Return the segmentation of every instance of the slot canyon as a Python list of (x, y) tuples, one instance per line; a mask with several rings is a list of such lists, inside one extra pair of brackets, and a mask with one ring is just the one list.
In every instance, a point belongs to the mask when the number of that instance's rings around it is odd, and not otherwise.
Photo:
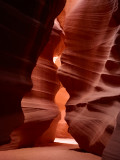
[(41, 159), (46, 160), (101, 160), (120, 160), (120, 78), (120, 0), (16, 0), (0, 0), (0, 78), (0, 160), (32, 160), (33, 158), (37, 160)]

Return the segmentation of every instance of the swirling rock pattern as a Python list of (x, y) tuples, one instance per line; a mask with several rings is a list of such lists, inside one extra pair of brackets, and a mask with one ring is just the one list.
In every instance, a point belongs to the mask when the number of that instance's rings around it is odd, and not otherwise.
[(119, 106), (119, 79), (120, 81), (119, 72), (119, 59), (117, 62), (115, 58), (116, 53), (117, 52), (113, 53), (114, 47), (114, 42), (116, 38), (119, 28), (118, 21), (115, 17), (118, 7), (118, 0), (95, 0), (78, 0), (76, 4), (69, 13), (66, 18), (65, 25), (65, 32), (66, 36), (65, 43), (66, 47), (61, 59), (62, 64), (58, 71), (59, 77), (63, 85), (66, 89), (70, 96), (70, 97), (66, 104), (66, 120), (69, 126), (69, 131), (71, 134), (79, 144), (80, 148), (93, 153), (101, 155), (104, 148), (113, 131), (116, 117), (120, 109)]
[(55, 132), (58, 120), (60, 119), (60, 113), (54, 101), (55, 96), (59, 88), (60, 84), (56, 73), (57, 69), (57, 68), (54, 63), (50, 61), (40, 57), (37, 62), (37, 64), (32, 74), (33, 87), (30, 93), (29, 93), (23, 98), (22, 103), (23, 109), (25, 116), (25, 124), (19, 129), (21, 133), (21, 138), (22, 138), (20, 146), (30, 146), (30, 145), (34, 146), (42, 144), (42, 145), (49, 142), (53, 142), (53, 141), (55, 137)]
[(57, 49), (64, 37), (62, 31), (59, 26), (59, 22), (58, 24), (56, 20), (53, 28), (48, 42), (40, 56), (37, 61), (36, 66), (33, 70), (31, 77), (32, 79), (33, 85), (32, 90), (25, 95), (22, 100), (22, 108), (24, 113), (25, 119), (24, 124), (20, 127), (13, 131), (11, 135), (12, 139), (11, 144), (3, 146), (0, 149), (2, 150), (25, 147), (30, 147), (44, 145), (54, 141), (55, 137), (56, 129), (58, 122), (60, 118), (60, 112), (57, 106), (54, 102), (55, 96), (58, 90), (59, 90), (60, 84), (57, 74), (57, 67), (53, 62), (53, 55), (59, 54), (61, 51)]
[(9, 136), (13, 129), (21, 125), (24, 120), (24, 116), (21, 107), (21, 98), (32, 88), (31, 75), (32, 71), (36, 64), (37, 59), (48, 41), (49, 37), (54, 21), (55, 17), (60, 13), (65, 3), (65, 0), (61, 1), (49, 0), (18, 0), (19, 1), (11, 0), (12, 1), (6, 0), (0, 0), (0, 59), (0, 92), (1, 90), (0, 97), (0, 144), (8, 143), (10, 139)]
[[(120, 159), (120, 137), (119, 139), (120, 131), (120, 111), (117, 117), (117, 121), (116, 126), (113, 133), (111, 138), (108, 143), (103, 153), (102, 160), (116, 160)], [(111, 73), (112, 71), (112, 82), (114, 83), (114, 87), (117, 89), (115, 90), (119, 89), (120, 85), (119, 80), (120, 82), (120, 75), (119, 77), (120, 69), (120, 48), (119, 50), (120, 46), (120, 31), (119, 31), (116, 37), (115, 44), (112, 48), (111, 52), (110, 61), (107, 62), (109, 62), (107, 66), (107, 69), (109, 66)], [(114, 16), (116, 21), (119, 26), (120, 24), (120, 2), (118, 5), (118, 9)], [(118, 100), (120, 103), (120, 98), (118, 95)], [(110, 64), (112, 64), (113, 67), (112, 68)], [(119, 96), (119, 92), (118, 90), (118, 94)], [(108, 79), (107, 80), (109, 83)]]

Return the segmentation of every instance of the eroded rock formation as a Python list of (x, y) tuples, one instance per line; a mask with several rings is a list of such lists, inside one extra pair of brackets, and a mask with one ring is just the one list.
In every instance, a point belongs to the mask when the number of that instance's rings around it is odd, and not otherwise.
[[(116, 36), (116, 38), (115, 43), (111, 50), (111, 55), (108, 62), (110, 63), (106, 63), (106, 67), (109, 68), (110, 68), (111, 77), (109, 77), (110, 79), (107, 78), (107, 80), (109, 83), (110, 86), (112, 84), (114, 87), (114, 92), (117, 91), (119, 95), (120, 83), (120, 52), (120, 30)], [(120, 131), (120, 111), (119, 113), (116, 120), (116, 125), (113, 134), (108, 143), (103, 153), (102, 159), (105, 160), (119, 160), (120, 158), (120, 137), (119, 139)], [(114, 15), (114, 19), (115, 19), (117, 24), (120, 25), (120, 2), (118, 5), (118, 9), (116, 13)], [(120, 106), (120, 96), (119, 96), (116, 97), (116, 98), (118, 102), (115, 103), (118, 103)]]
[[(25, 146), (23, 145), (29, 146), (31, 142), (33, 147), (34, 146), (43, 145), (54, 141), (57, 124), (60, 118), (60, 112), (57, 105), (54, 102), (55, 96), (60, 87), (60, 82), (57, 75), (57, 67), (53, 62), (53, 56), (60, 53), (62, 51), (57, 50), (57, 48), (61, 42), (62, 41), (63, 41), (64, 36), (61, 30), (57, 21), (55, 21), (54, 27), (53, 27), (48, 44), (46, 46), (38, 59), (36, 66), (33, 71), (32, 73), (32, 77), (33, 87), (30, 93), (29, 93), (23, 98), (22, 103), (23, 109), (25, 116), (25, 123), (22, 128), (19, 129), (21, 133), (22, 142), (21, 146)], [(31, 132), (31, 135), (28, 133)]]
[[(2, 76), (0, 78), (0, 90), (1, 88), (0, 101), (1, 108), (0, 115), (0, 144), (8, 143), (10, 139), (8, 135), (12, 132), (13, 141), (8, 147), (4, 146), (0, 149), (8, 149), (22, 147), (38, 146), (50, 142), (54, 141), (56, 128), (60, 115), (59, 109), (53, 101), (60, 85), (57, 75), (57, 67), (53, 62), (53, 56), (60, 55), (64, 47), (58, 47), (63, 45), (64, 34), (57, 23), (53, 28), (49, 42), (48, 41), (55, 17), (59, 14), (65, 4), (65, 0), (61, 1), (51, 0), (20, 0), (16, 1), (0, 0), (0, 15), (1, 19), (0, 26), (0, 71)], [(65, 42), (65, 49), (61, 59), (62, 64), (58, 71), (59, 78), (63, 85), (66, 89), (70, 96), (66, 104), (66, 120), (69, 126), (69, 132), (79, 144), (80, 148), (93, 153), (101, 155), (106, 144), (108, 144), (103, 154), (103, 160), (109, 160), (120, 159), (119, 152), (119, 120), (120, 116), (118, 114), (117, 122), (117, 126), (115, 130), (116, 122), (116, 117), (120, 110), (120, 97), (119, 93), (120, 85), (120, 77), (119, 73), (120, 69), (120, 58), (119, 53), (120, 45), (119, 26), (120, 22), (119, 1), (117, 0), (68, 0), (66, 7), (58, 18), (65, 32), (66, 37)], [(32, 72), (33, 89), (30, 91), (32, 86), (31, 77)], [(21, 99), (23, 98), (22, 103), (23, 107), (21, 110)], [(23, 111), (25, 115), (25, 123), (23, 124), (24, 118)], [(22, 126), (13, 131), (12, 130), (21, 125)], [(113, 135), (110, 141), (109, 140), (113, 132)], [(60, 91), (62, 92), (62, 87)]]
[(60, 87), (60, 82), (57, 75), (57, 67), (53, 62), (53, 56), (59, 55), (64, 48), (64, 44), (63, 47), (59, 48), (60, 47), (58, 46), (63, 44), (64, 35), (61, 29), (56, 19), (48, 42), (43, 51), (39, 57), (36, 64), (36, 67), (34, 68), (31, 76), (33, 84), (32, 90), (25, 95), (22, 100), (22, 107), (25, 118), (24, 124), (12, 132), (11, 137), (12, 139), (11, 144), (0, 147), (1, 151), (2, 150), (25, 147), (31, 147), (35, 146), (46, 145), (49, 143), (54, 141), (55, 137), (56, 129), (58, 122), (60, 119), (60, 112), (58, 107), (54, 102), (55, 96)]
[(32, 74), (33, 87), (30, 93), (29, 93), (23, 98), (22, 103), (22, 107), (25, 117), (25, 124), (20, 128), (19, 128), (21, 139), (20, 146), (36, 146), (42, 144), (42, 145), (53, 141), (55, 137), (55, 133), (58, 121), (60, 118), (60, 113), (57, 106), (56, 106), (54, 102), (54, 98), (60, 86), (60, 83), (56, 74), (57, 68), (53, 62), (48, 60), (44, 58), (39, 57), (37, 64)]
[(24, 120), (24, 116), (21, 107), (21, 98), (32, 88), (31, 75), (32, 71), (36, 64), (37, 59), (48, 41), (49, 37), (54, 21), (55, 17), (60, 13), (65, 3), (65, 0), (60, 1), (52, 0), (20, 0), (16, 1), (14, 0), (8, 1), (10, 0), (0, 0), (0, 75), (1, 73), (0, 80), (0, 112), (0, 144), (3, 144), (9, 142), (10, 138), (9, 136), (12, 130), (21, 125)]
[(66, 120), (69, 126), (69, 131), (71, 134), (79, 144), (80, 148), (93, 153), (101, 155), (103, 150), (111, 135), (113, 131), (115, 124), (116, 117), (120, 109), (119, 105), (119, 79), (120, 81), (119, 72), (119, 59), (117, 63), (115, 55), (119, 53), (113, 53), (114, 47), (114, 42), (119, 28), (118, 21), (120, 20), (115, 18), (115, 14), (118, 9), (118, 0), (95, 0), (97, 1), (91, 0), (78, 0), (75, 5), (69, 13), (66, 18), (64, 27), (66, 36), (65, 43), (66, 47), (62, 55), (61, 60), (62, 64), (58, 71), (59, 77), (61, 82), (66, 89), (70, 96), (70, 97), (66, 104)]

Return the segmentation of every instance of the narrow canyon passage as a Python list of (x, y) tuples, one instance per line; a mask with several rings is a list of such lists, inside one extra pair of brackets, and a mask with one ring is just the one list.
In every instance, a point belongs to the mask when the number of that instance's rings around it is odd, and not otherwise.
[(0, 159), (11, 160), (24, 160), (36, 158), (49, 159), (65, 159), (100, 160), (120, 160), (120, 142), (119, 135), (120, 129), (119, 125), (120, 118), (119, 114), (120, 110), (120, 4), (119, 0), (37, 0), (20, 0), (16, 1), (0, 0), (0, 74), (0, 130)]

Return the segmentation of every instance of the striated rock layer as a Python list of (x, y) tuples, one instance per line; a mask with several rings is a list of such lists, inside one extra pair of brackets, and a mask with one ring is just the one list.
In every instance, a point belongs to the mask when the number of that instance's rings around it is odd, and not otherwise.
[(24, 116), (21, 107), (21, 98), (32, 88), (31, 75), (32, 71), (36, 64), (37, 59), (48, 41), (49, 37), (54, 21), (55, 17), (60, 13), (65, 3), (65, 0), (60, 0), (56, 2), (55, 0), (25, 0), (27, 1), (21, 0), (16, 1), (14, 0), (8, 1), (10, 0), (0, 0), (0, 75), (1, 73), (0, 80), (0, 112), (0, 144), (8, 143), (10, 140), (9, 136), (13, 129), (14, 129), (22, 124), (24, 120)]
[(37, 64), (33, 71), (32, 75), (33, 87), (30, 93), (29, 93), (23, 98), (22, 103), (22, 108), (25, 115), (25, 121), (23, 127), (19, 128), (20, 132), (21, 139), (20, 146), (36, 146), (42, 144), (42, 145), (53, 141), (55, 137), (55, 133), (58, 121), (60, 118), (60, 113), (58, 108), (54, 101), (55, 96), (60, 86), (60, 83), (56, 74), (57, 68), (54, 63), (50, 61), (43, 58), (39, 57)]
[(120, 79), (119, 72), (118, 48), (114, 50), (115, 45), (114, 44), (119, 28), (119, 21), (116, 17), (116, 13), (118, 9), (118, 0), (95, 0), (97, 1), (91, 0), (78, 0), (75, 5), (69, 13), (66, 18), (65, 25), (65, 32), (66, 36), (65, 43), (66, 47), (61, 59), (62, 64), (58, 71), (59, 77), (63, 85), (66, 89), (70, 96), (70, 97), (66, 104), (66, 120), (69, 126), (69, 131), (71, 134), (79, 144), (80, 148), (93, 153), (101, 155), (103, 150), (111, 135), (113, 131), (115, 124), (115, 120), (118, 113), (120, 109), (119, 92), (120, 83), (119, 82)]
[[(115, 129), (112, 136), (111, 137), (111, 138), (108, 143), (103, 153), (102, 160), (119, 160), (120, 158), (120, 136), (119, 138), (120, 132), (120, 111), (117, 117), (117, 120), (115, 121), (117, 121)], [(109, 66), (112, 73), (112, 77), (109, 78), (112, 78), (112, 82), (114, 83), (114, 88), (115, 86), (116, 90), (120, 89), (119, 86), (120, 88), (120, 31), (119, 31), (116, 37), (115, 44), (112, 48), (111, 52), (110, 61), (107, 62), (109, 62), (108, 65)], [(120, 25), (120, 2), (118, 5), (118, 9), (116, 13), (115, 12), (114, 17), (118, 25)], [(119, 95), (118, 99), (119, 103), (120, 101), (120, 97)], [(112, 68), (110, 64), (112, 64), (113, 67)], [(109, 83), (108, 79), (107, 80)], [(119, 92), (117, 93), (119, 94)]]
[(55, 19), (55, 23), (54, 25), (48, 42), (43, 51), (39, 57), (36, 64), (36, 67), (34, 68), (31, 76), (33, 84), (32, 90), (25, 95), (22, 100), (22, 108), (24, 113), (25, 119), (24, 124), (20, 127), (13, 131), (11, 135), (12, 140), (11, 144), (0, 147), (1, 150), (11, 149), (15, 148), (28, 147), (36, 146), (45, 145), (48, 143), (53, 142), (55, 138), (56, 129), (58, 122), (60, 118), (60, 112), (57, 106), (54, 102), (55, 96), (58, 90), (59, 90), (60, 84), (57, 74), (57, 67), (53, 62), (53, 56), (57, 54), (60, 54), (61, 51), (58, 46), (62, 43), (64, 36), (58, 22)]

